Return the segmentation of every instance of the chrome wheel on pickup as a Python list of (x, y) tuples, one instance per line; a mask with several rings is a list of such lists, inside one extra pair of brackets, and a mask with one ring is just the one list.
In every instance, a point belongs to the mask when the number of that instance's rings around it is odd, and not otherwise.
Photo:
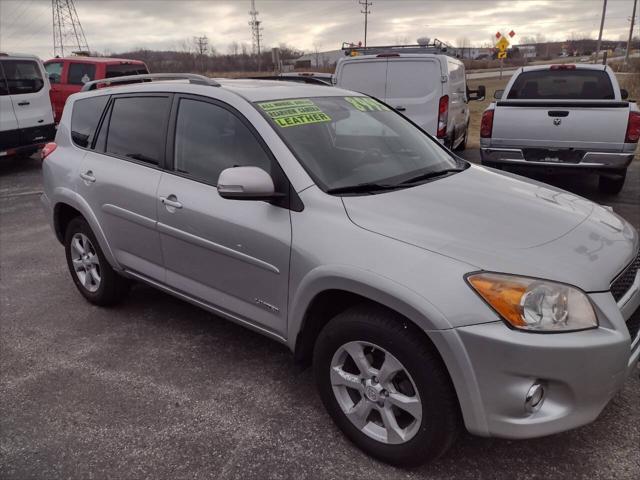
[(389, 463), (405, 466), (414, 466), (438, 457), (448, 449), (457, 435), (459, 423), (459, 407), (450, 378), (437, 351), (427, 336), (405, 318), (380, 306), (372, 305), (360, 305), (338, 314), (321, 331), (315, 345), (313, 361), (314, 373), (321, 399), (334, 421), (355, 444), (369, 454)]

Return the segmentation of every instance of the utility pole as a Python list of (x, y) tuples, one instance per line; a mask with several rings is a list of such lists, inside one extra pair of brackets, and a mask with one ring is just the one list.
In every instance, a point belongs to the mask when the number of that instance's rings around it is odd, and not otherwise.
[(373, 2), (371, 2), (367, 0), (358, 0), (358, 3), (365, 9), (360, 12), (364, 14), (364, 46), (366, 49), (367, 43), (367, 36), (368, 20), (368, 16), (371, 12), (368, 8), (373, 5)]
[(261, 49), (260, 44), (262, 36), (262, 31), (261, 22), (258, 18), (258, 12), (255, 7), (255, 0), (251, 0), (251, 9), (249, 13), (250, 17), (249, 26), (251, 27), (252, 39), (252, 48), (254, 55), (257, 55), (257, 70), (260, 71), (261, 69)]
[(631, 18), (631, 24), (629, 34), (625, 56), (624, 65), (628, 67), (631, 47), (631, 44), (633, 35), (633, 31), (635, 19), (636, 14), (637, 0), (633, 0), (634, 3), (633, 8), (633, 12)]
[(90, 51), (84, 32), (75, 8), (73, 0), (52, 0), (53, 32), (54, 56), (65, 56), (65, 48), (67, 53), (73, 53), (89, 55)]
[(598, 63), (598, 58), (600, 51), (602, 37), (603, 33), (603, 29), (605, 20), (606, 9), (607, 5), (607, 0), (603, 0), (603, 8), (601, 21), (598, 40), (597, 43), (596, 53), (594, 61), (594, 65)]

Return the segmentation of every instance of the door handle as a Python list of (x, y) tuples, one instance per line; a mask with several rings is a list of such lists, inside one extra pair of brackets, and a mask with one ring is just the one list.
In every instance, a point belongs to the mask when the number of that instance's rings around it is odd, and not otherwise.
[(19, 106), (26, 106), (30, 105), (30, 102), (26, 101), (23, 101), (18, 103)]
[(396, 106), (394, 109), (397, 111), (406, 111), (406, 107), (402, 106)]
[(171, 195), (168, 197), (160, 197), (161, 203), (167, 207), (171, 207), (177, 209), (181, 209), (183, 206), (177, 199), (175, 195)]
[(90, 183), (94, 183), (96, 180), (95, 176), (94, 176), (92, 171), (88, 171), (84, 173), (79, 174), (81, 175), (79, 176), (85, 181)]

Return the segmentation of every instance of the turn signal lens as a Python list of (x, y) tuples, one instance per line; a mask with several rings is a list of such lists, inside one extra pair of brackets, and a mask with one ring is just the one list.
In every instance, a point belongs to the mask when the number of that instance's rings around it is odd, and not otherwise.
[(571, 286), (554, 282), (510, 275), (489, 273), (481, 273), (468, 276), (467, 280), (477, 293), (506, 321), (515, 328), (532, 331), (542, 331), (557, 332), (582, 330), (597, 327), (598, 323), (594, 310), (587, 296), (580, 290)]

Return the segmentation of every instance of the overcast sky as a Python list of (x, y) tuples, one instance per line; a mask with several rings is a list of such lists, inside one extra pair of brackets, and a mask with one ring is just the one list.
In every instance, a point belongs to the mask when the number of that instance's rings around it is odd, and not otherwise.
[[(375, 0), (369, 18), (368, 44), (387, 44), (406, 41), (413, 43), (418, 36), (436, 37), (455, 45), (466, 36), (474, 46), (486, 43), (496, 31), (507, 32), (512, 29), (516, 32), (515, 43), (524, 38), (541, 34), (548, 40), (564, 40), (572, 35), (597, 37), (603, 0), (547, 0), (477, 1)], [(210, 43), (218, 52), (227, 53), (231, 42), (251, 44), (248, 13), (250, 0), (221, 1), (159, 0), (75, 0), (75, 4), (91, 50), (105, 53), (120, 52), (142, 47), (152, 49), (177, 49), (197, 35), (207, 35)], [(317, 46), (322, 50), (338, 49), (343, 41), (358, 41), (363, 39), (363, 18), (357, 0), (255, 0), (264, 29), (262, 42), (268, 46), (286, 43), (308, 52)], [(45, 59), (53, 55), (51, 0), (0, 0), (0, 51), (35, 53)], [(633, 0), (609, 0), (604, 37), (616, 40), (627, 38)]]

